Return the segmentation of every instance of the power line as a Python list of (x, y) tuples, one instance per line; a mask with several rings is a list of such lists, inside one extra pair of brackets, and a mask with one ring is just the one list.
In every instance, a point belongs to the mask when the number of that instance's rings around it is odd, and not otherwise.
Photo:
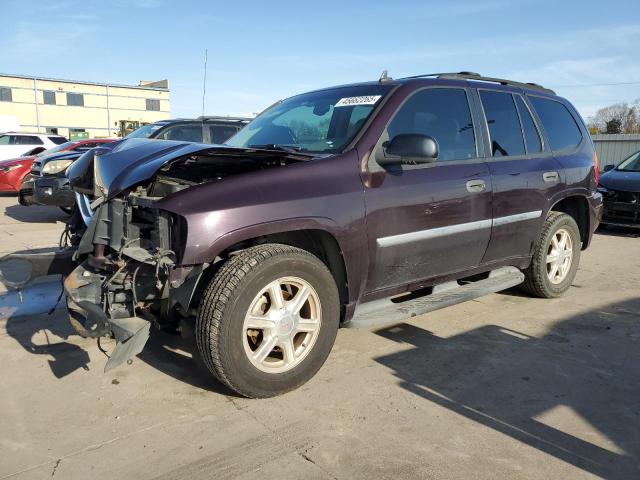
[(631, 85), (635, 85), (640, 84), (640, 81), (633, 81), (629, 82), (625, 82), (605, 83), (583, 84), (578, 84), (556, 85), (552, 85), (549, 87), (556, 88), (570, 88), (589, 87), (612, 86)]

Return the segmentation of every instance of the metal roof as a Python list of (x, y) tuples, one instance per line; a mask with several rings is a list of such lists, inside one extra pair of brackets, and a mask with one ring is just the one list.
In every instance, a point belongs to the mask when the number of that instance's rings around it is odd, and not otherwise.
[(9, 77), (26, 79), (35, 80), (48, 81), (69, 83), (76, 84), (90, 85), (121, 88), (139, 89), (144, 90), (162, 91), (169, 92), (168, 88), (151, 87), (147, 86), (131, 85), (85, 81), (62, 79), (27, 75), (23, 75), (0, 73), (0, 77)]

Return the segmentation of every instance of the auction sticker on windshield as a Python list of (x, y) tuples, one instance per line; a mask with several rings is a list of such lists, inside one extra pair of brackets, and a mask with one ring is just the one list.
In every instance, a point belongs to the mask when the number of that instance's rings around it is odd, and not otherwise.
[(381, 97), (381, 95), (369, 95), (367, 96), (361, 96), (349, 97), (341, 98), (335, 105), (335, 107), (351, 106), (364, 105), (374, 105)]

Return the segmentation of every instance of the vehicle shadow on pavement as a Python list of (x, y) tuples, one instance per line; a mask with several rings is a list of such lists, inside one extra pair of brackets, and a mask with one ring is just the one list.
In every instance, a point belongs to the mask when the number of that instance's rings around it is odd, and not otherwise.
[[(426, 330), (406, 324), (376, 332), (382, 337), (415, 347), (375, 359), (394, 371), (402, 387), (421, 397), (590, 473), (609, 479), (637, 479), (640, 457), (640, 298), (596, 310), (560, 321), (544, 336), (536, 338), (495, 325), (488, 325), (447, 338), (439, 337)], [(583, 438), (568, 433), (577, 429)]]
[(14, 315), (7, 317), (5, 328), (8, 335), (13, 338), (28, 352), (35, 355), (46, 355), (54, 358), (48, 361), (49, 367), (56, 378), (62, 378), (80, 369), (89, 370), (89, 354), (81, 347), (68, 341), (71, 337), (76, 335), (68, 320), (66, 310), (58, 309), (50, 315), (46, 313), (32, 316)]
[(17, 221), (29, 223), (52, 223), (54, 224), (59, 221), (63, 221), (69, 216), (57, 207), (47, 206), (41, 206), (37, 205), (27, 206), (17, 204), (5, 207), (4, 214)]
[(189, 334), (185, 336), (168, 333), (152, 329), (150, 338), (144, 350), (139, 354), (138, 358), (159, 371), (175, 379), (201, 389), (224, 395), (237, 397), (238, 395), (216, 379), (207, 369), (200, 357), (195, 340), (195, 336)]

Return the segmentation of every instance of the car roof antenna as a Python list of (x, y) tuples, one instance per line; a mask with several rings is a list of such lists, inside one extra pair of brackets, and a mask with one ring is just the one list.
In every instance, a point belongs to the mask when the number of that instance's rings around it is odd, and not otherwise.
[(380, 83), (384, 83), (393, 80), (392, 78), (388, 76), (388, 73), (386, 69), (381, 73), (381, 74), (378, 81)]

